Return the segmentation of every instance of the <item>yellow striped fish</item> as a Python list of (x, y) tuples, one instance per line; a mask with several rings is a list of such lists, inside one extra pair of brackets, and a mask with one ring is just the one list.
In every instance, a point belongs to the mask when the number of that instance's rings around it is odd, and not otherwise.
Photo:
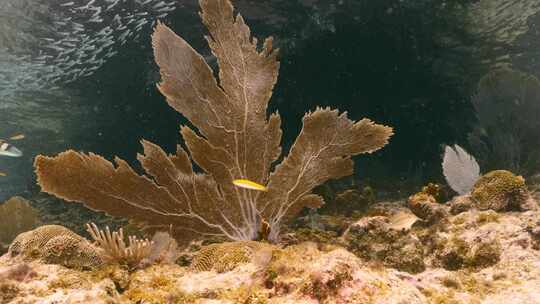
[(268, 191), (268, 189), (267, 187), (252, 181), (245, 179), (235, 179), (234, 181), (233, 179), (233, 184), (239, 187), (253, 190), (262, 191)]

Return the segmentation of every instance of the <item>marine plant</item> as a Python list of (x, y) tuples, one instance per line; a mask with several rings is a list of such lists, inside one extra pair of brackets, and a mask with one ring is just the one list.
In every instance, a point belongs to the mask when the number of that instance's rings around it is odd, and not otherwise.
[(456, 192), (461, 195), (468, 193), (472, 188), (474, 184), (480, 177), (480, 168), (474, 157), (466, 152), (463, 148), (456, 144), (453, 147), (445, 146), (445, 151), (442, 164), (443, 172), (445, 178), (450, 187)]
[(100, 229), (93, 223), (89, 223), (87, 226), (87, 231), (102, 250), (101, 256), (106, 262), (126, 265), (130, 268), (134, 268), (140, 265), (142, 260), (148, 257), (152, 249), (153, 244), (154, 243), (146, 239), (139, 239), (134, 236), (128, 236), (128, 243), (126, 245), (122, 227), (120, 230), (111, 232), (108, 226), (104, 230)]
[[(202, 10), (200, 15), (209, 32), (206, 39), (219, 64), (219, 82), (202, 56), (164, 24), (158, 23), (152, 36), (155, 59), (160, 69), (161, 79), (158, 87), (170, 106), (187, 118), (197, 130), (182, 125), (181, 132), (187, 151), (179, 145), (176, 154), (168, 154), (153, 143), (143, 140), (144, 154), (138, 155), (138, 159), (147, 175), (139, 175), (123, 159), (115, 158), (115, 164), (96, 154), (67, 151), (53, 157), (39, 156), (34, 160), (38, 181), (44, 191), (73, 202), (82, 202), (86, 207), (116, 216), (126, 217), (151, 230), (168, 230), (178, 241), (187, 241), (202, 236), (224, 236), (232, 240), (250, 240), (265, 238), (271, 241), (278, 241), (282, 224), (292, 219), (305, 207), (317, 208), (324, 203), (321, 197), (311, 193), (313, 188), (329, 180), (351, 175), (353, 171), (352, 156), (363, 153), (371, 153), (385, 146), (393, 132), (392, 128), (377, 124), (366, 118), (356, 122), (347, 118), (346, 114), (327, 108), (318, 108), (304, 116), (302, 130), (288, 153), (278, 165), (274, 164), (281, 156), (281, 119), (278, 113), (267, 114), (267, 108), (278, 74), (277, 50), (273, 49), (271, 36), (263, 41), (261, 49), (240, 15), (234, 16), (233, 7), (229, 0), (199, 0)], [(242, 178), (268, 186), (268, 192), (259, 192), (235, 187), (231, 181)], [(202, 171), (194, 170), (192, 160)]]
[(38, 211), (33, 208), (30, 204), (30, 202), (21, 197), (16, 196), (11, 198), (0, 205), (0, 254), (3, 254), (7, 249), (10, 243), (21, 233), (35, 228), (41, 224)]
[(505, 69), (491, 71), (480, 80), (475, 94), (472, 99), (479, 125), (469, 134), (469, 143), (478, 157), (483, 168), (492, 169), (506, 169), (518, 174), (529, 176), (535, 173), (535, 169), (540, 165), (540, 152), (537, 148), (540, 144), (537, 134), (540, 124), (538, 117), (540, 113), (540, 81), (537, 77), (515, 70)]

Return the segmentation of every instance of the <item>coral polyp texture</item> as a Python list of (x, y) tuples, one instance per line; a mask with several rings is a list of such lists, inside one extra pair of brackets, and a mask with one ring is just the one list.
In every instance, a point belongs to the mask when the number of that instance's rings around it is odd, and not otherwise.
[(514, 175), (512, 172), (504, 170), (496, 170), (488, 173), (483, 176), (476, 182), (472, 191), (471, 196), (475, 203), (475, 207), (482, 210), (491, 209), (498, 211), (511, 210), (523, 210), (530, 209), (530, 195), (528, 191), (523, 177)]
[[(140, 176), (123, 159), (115, 158), (115, 164), (95, 154), (66, 151), (54, 157), (38, 156), (35, 161), (37, 177), (43, 191), (53, 194), (68, 201), (81, 202), (88, 208), (131, 219), (152, 230), (170, 230), (177, 240), (186, 241), (202, 236), (223, 236), (232, 240), (252, 240), (260, 238), (261, 223), (268, 223), (267, 240), (278, 241), (283, 223), (295, 217), (305, 207), (317, 208), (324, 203), (321, 197), (311, 193), (312, 189), (328, 180), (353, 174), (352, 156), (376, 151), (386, 145), (393, 129), (365, 119), (356, 122), (347, 118), (346, 114), (327, 108), (318, 108), (304, 116), (302, 130), (288, 153), (280, 164), (273, 164), (281, 155), (281, 120), (278, 113), (267, 114), (267, 108), (278, 74), (277, 50), (273, 49), (271, 37), (264, 40), (261, 49), (240, 15), (234, 16), (232, 4), (227, 0), (201, 0), (201, 18), (210, 32), (206, 39), (219, 64), (219, 80), (214, 77), (213, 72), (202, 56), (164, 24), (158, 23), (152, 36), (155, 59), (160, 69), (161, 79), (158, 87), (170, 106), (187, 118), (197, 130), (182, 125), (181, 132), (187, 151), (179, 146), (175, 154), (169, 155), (155, 144), (142, 140), (144, 151), (138, 158), (147, 175)], [(235, 187), (232, 181), (241, 177), (267, 186), (268, 192), (256, 192)], [(194, 171), (192, 161), (203, 171)]]
[(17, 236), (9, 248), (8, 255), (12, 257), (19, 257), (25, 260), (40, 260), (48, 264), (57, 264), (72, 268), (81, 269), (94, 268), (102, 265), (103, 261), (97, 248), (85, 239), (65, 227), (57, 225), (44, 225), (33, 230), (22, 233)]
[(278, 247), (265, 243), (253, 241), (242, 241), (238, 242), (228, 242), (216, 244), (213, 244), (203, 247), (194, 258), (190, 266), (191, 271), (215, 271), (219, 273), (229, 271), (242, 264), (251, 262), (257, 259), (257, 257), (261, 257), (268, 256), (268, 261), (272, 256), (272, 250), (277, 250)]

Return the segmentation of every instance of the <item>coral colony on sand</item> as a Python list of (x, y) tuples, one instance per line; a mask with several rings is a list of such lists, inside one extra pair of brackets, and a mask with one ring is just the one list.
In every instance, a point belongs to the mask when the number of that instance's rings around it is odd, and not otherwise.
[[(69, 201), (80, 202), (89, 208), (128, 219), (154, 234), (152, 240), (107, 228), (90, 223), (86, 226), (93, 242), (60, 225), (40, 225), (37, 215), (32, 211), (21, 227), (0, 228), (2, 243), (11, 243), (7, 253), (0, 257), (0, 303), (221, 303), (225, 304), (302, 303), (405, 303), (410, 304), (507, 303), (538, 304), (540, 296), (540, 207), (522, 177), (505, 170), (496, 170), (480, 176), (480, 169), (474, 158), (459, 146), (447, 147), (442, 168), (449, 185), (459, 194), (445, 205), (440, 185), (431, 183), (405, 201), (372, 202), (360, 211), (345, 216), (333, 215), (310, 216), (304, 222), (297, 216), (304, 207), (318, 208), (323, 202), (321, 197), (311, 193), (314, 187), (330, 179), (351, 175), (353, 167), (351, 156), (371, 152), (385, 146), (393, 130), (365, 119), (355, 122), (334, 110), (320, 108), (305, 115), (301, 132), (291, 149), (279, 164), (273, 165), (280, 158), (280, 116), (276, 113), (266, 117), (267, 105), (277, 78), (278, 66), (271, 39), (266, 39), (260, 52), (242, 17), (233, 15), (233, 8), (229, 0), (200, 0), (202, 18), (210, 33), (207, 40), (219, 63), (219, 83), (202, 57), (188, 44), (163, 24), (158, 24), (152, 37), (156, 60), (163, 80), (158, 87), (172, 107), (190, 120), (197, 130), (184, 126), (180, 130), (188, 151), (179, 146), (175, 154), (169, 155), (152, 143), (143, 140), (144, 154), (137, 156), (147, 175), (139, 175), (124, 161), (117, 158), (114, 164), (97, 155), (68, 151), (53, 157), (37, 156), (35, 165), (39, 183), (44, 191)], [(11, 225), (9, 219), (32, 207), (20, 198), (0, 209), (1, 225)], [(342, 203), (356, 204), (355, 200), (368, 201), (365, 196), (346, 191), (337, 198)], [(203, 171), (194, 171), (192, 161)], [(24, 231), (16, 236), (15, 228)]]

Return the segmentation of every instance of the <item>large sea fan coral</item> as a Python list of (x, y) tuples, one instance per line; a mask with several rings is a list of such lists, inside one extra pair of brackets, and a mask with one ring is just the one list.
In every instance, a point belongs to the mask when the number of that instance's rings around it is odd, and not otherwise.
[(540, 79), (532, 75), (515, 70), (506, 69), (492, 71), (485, 75), (479, 82), (476, 94), (471, 98), (475, 109), (478, 120), (478, 125), (469, 135), (469, 142), (484, 169), (507, 169), (513, 172), (527, 176), (537, 173), (536, 169), (540, 166), (540, 138), (537, 133), (540, 128)]
[[(272, 48), (272, 38), (266, 38), (259, 52), (256, 40), (240, 15), (235, 17), (229, 0), (201, 0), (201, 18), (211, 34), (206, 38), (219, 63), (219, 84), (203, 57), (184, 40), (163, 24), (158, 24), (152, 37), (156, 61), (160, 68), (162, 80), (158, 87), (170, 106), (186, 117), (198, 130), (183, 126), (180, 131), (190, 154), (179, 146), (175, 155), (167, 155), (159, 146), (143, 140), (144, 154), (137, 157), (148, 176), (140, 176), (123, 160), (115, 158), (116, 165), (97, 155), (68, 151), (53, 157), (37, 156), (35, 165), (39, 183), (44, 191), (70, 201), (82, 202), (89, 208), (132, 219), (153, 230), (170, 230), (178, 240), (192, 239), (201, 235), (221, 235), (233, 240), (258, 239), (261, 223), (268, 223), (270, 228), (268, 238), (273, 241), (278, 240), (280, 226), (286, 220), (293, 218), (305, 207), (319, 207), (323, 202), (322, 198), (311, 193), (313, 188), (330, 179), (350, 175), (353, 171), (352, 155), (376, 151), (385, 145), (392, 134), (392, 129), (365, 119), (355, 122), (334, 110), (320, 108), (305, 115), (302, 130), (287, 156), (271, 173), (272, 165), (280, 157), (281, 123), (278, 113), (267, 116), (267, 107), (278, 73), (277, 51)], [(268, 185), (268, 192), (255, 192), (235, 187), (231, 181), (240, 177)], [(193, 171), (192, 160), (205, 172), (201, 173)]]

